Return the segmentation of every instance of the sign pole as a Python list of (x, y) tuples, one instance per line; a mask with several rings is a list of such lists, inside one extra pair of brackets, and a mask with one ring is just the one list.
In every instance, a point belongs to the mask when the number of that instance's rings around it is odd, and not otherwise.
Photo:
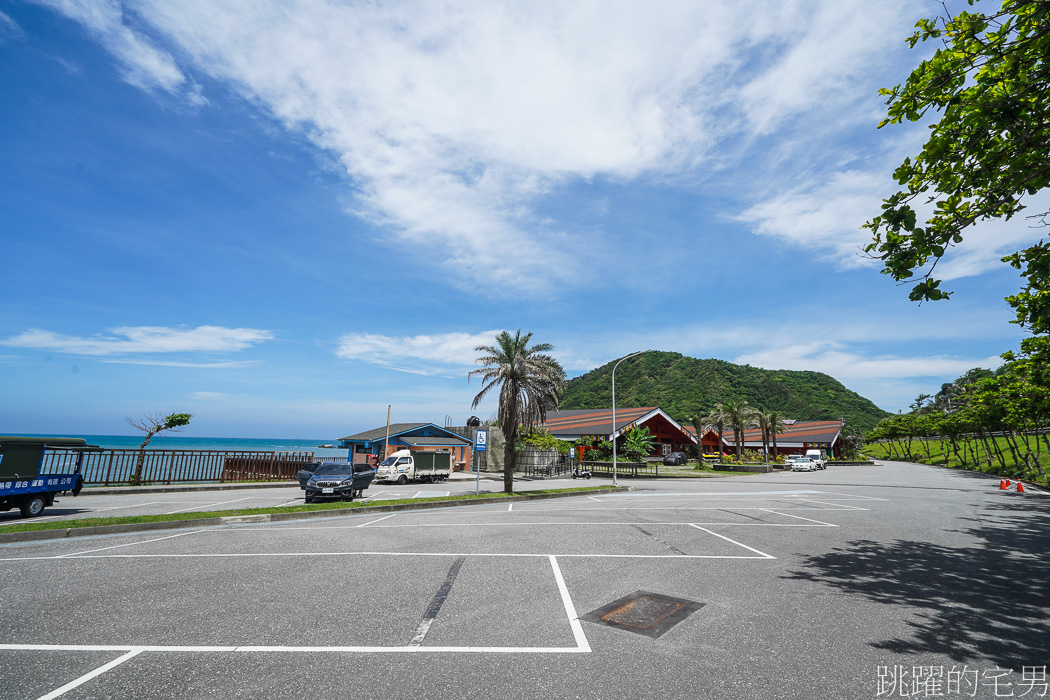
[(487, 452), (487, 435), (488, 431), (485, 429), (476, 429), (474, 450), (475, 456), (475, 461), (479, 461), (476, 470), (476, 491), (475, 495), (479, 495), (480, 491), (480, 461), (478, 458), (480, 452)]

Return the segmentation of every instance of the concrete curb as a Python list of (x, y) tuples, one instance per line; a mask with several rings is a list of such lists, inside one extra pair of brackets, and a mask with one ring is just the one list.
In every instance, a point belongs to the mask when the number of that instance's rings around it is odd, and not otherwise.
[[(517, 496), (495, 496), (478, 500), (434, 501), (415, 503), (356, 507), (351, 509), (326, 509), (322, 510), (204, 518), (184, 520), (123, 524), (89, 527), (0, 533), (0, 544), (51, 540), (81, 537), (167, 530), (193, 529), (238, 524), (273, 522), (352, 515), (361, 515), (500, 503), (573, 497), (605, 493), (619, 493), (608, 489), (590, 489), (568, 493), (531, 495), (527, 491)], [(620, 491), (634, 491), (634, 487), (621, 487)]]
[[(217, 491), (240, 489), (257, 489), (291, 487), (299, 488), (299, 484), (294, 481), (276, 481), (272, 482), (260, 482), (246, 483), (240, 482), (196, 484), (180, 484), (166, 485), (113, 487), (101, 486), (86, 486), (81, 493), (85, 495), (114, 495)], [(475, 481), (476, 476), (472, 473), (467, 477), (455, 476), (450, 477), (449, 481)], [(495, 477), (482, 473), (481, 477), (482, 481), (489, 480), (502, 481), (502, 475)]]

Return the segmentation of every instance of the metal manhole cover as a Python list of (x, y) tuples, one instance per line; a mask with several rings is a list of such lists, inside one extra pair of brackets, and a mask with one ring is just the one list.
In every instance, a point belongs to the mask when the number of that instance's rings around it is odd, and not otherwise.
[(637, 591), (582, 616), (580, 620), (622, 629), (653, 638), (657, 638), (705, 604), (644, 591)]

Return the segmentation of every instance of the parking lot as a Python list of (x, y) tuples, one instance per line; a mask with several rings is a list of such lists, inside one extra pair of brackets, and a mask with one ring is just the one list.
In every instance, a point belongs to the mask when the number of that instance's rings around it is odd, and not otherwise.
[[(72, 519), (88, 517), (116, 517), (300, 505), (304, 503), (304, 491), (295, 483), (286, 483), (264, 488), (247, 488), (187, 490), (181, 485), (168, 490), (144, 491), (132, 488), (87, 487), (77, 498), (68, 493), (60, 494), (54, 505), (46, 509), (47, 519)], [(475, 493), (476, 485), (473, 478), (458, 478), (437, 484), (423, 483), (374, 483), (366, 490), (362, 501), (426, 498)], [(519, 482), (516, 486), (517, 490), (582, 487), (610, 483), (606, 480), (575, 480), (565, 478)], [(480, 480), (479, 489), (481, 493), (503, 493), (502, 479), (485, 477)], [(0, 512), (0, 525), (22, 522), (19, 510)]]
[[(890, 463), (877, 467), (834, 467), (824, 472), (694, 481), (638, 482), (634, 493), (503, 504), (74, 539), (0, 547), (0, 581), (6, 596), (0, 616), (3, 697), (18, 698), (342, 698), (492, 698), (577, 697), (846, 698), (885, 697), (890, 679), (915, 682), (915, 667), (956, 673), (957, 697), (992, 697), (1010, 681), (1016, 696), (1047, 694), (1034, 675), (1050, 655), (1045, 553), (1050, 516), (1045, 495), (1000, 492), (996, 480), (922, 466)], [(992, 677), (995, 668), (1014, 675)]]

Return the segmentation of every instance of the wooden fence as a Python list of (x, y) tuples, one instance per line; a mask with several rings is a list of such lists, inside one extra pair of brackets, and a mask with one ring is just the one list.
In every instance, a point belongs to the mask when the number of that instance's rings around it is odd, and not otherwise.
[[(314, 461), (314, 452), (273, 452), (257, 451), (104, 449), (100, 452), (84, 452), (82, 469), (85, 485), (119, 485), (132, 483), (140, 455), (143, 459), (140, 483), (165, 484), (193, 482), (199, 483), (235, 481), (285, 481), (293, 479), (303, 464)], [(77, 453), (58, 449), (45, 452), (42, 474), (71, 473), (75, 466)]]

